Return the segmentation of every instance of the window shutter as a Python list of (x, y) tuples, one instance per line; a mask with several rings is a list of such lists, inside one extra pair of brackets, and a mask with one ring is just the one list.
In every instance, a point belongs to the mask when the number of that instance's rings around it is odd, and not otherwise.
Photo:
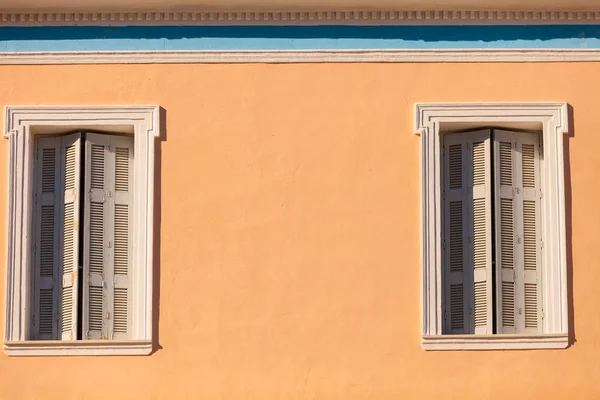
[(84, 330), (86, 339), (130, 339), (131, 325), (131, 276), (132, 176), (133, 138), (94, 134), (88, 133), (86, 143), (86, 183), (89, 196), (85, 203), (86, 225), (84, 254), (84, 272), (88, 278), (84, 291)]
[(61, 303), (61, 315), (62, 319), (61, 328), (62, 340), (77, 340), (78, 312), (78, 281), (79, 249), (80, 193), (81, 133), (71, 135), (63, 136), (61, 150), (62, 154), (64, 177), (64, 201), (62, 247), (62, 266), (63, 264)]
[(498, 325), (500, 333), (541, 333), (541, 291), (539, 266), (541, 243), (539, 224), (540, 219), (539, 138), (538, 134), (521, 132), (515, 133), (496, 129), (494, 133), (495, 159), (496, 169), (495, 173), (496, 191), (496, 249), (498, 293)]
[(61, 137), (39, 138), (37, 146), (37, 160), (35, 200), (36, 225), (34, 232), (35, 237), (34, 258), (34, 321), (33, 338), (43, 340), (77, 340), (78, 273), (80, 157), (80, 133)]
[(445, 134), (444, 139), (444, 214), (445, 226), (444, 245), (445, 333), (464, 334), (468, 333), (485, 334), (492, 334), (491, 267), (491, 215), (490, 156), (490, 130), (457, 134)]
[(59, 206), (62, 201), (60, 179), (60, 138), (40, 138), (37, 143), (36, 172), (35, 211), (34, 272), (34, 298), (33, 339), (46, 340), (58, 339), (58, 302), (59, 254), (61, 223), (59, 216)]

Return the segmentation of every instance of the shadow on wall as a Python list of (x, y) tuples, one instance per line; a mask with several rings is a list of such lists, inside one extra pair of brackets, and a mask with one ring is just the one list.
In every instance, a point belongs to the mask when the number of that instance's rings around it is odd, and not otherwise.
[(162, 349), (159, 337), (160, 331), (159, 327), (160, 317), (160, 305), (161, 245), (161, 202), (162, 186), (161, 188), (162, 164), (161, 152), (162, 142), (167, 140), (166, 110), (160, 106), (160, 138), (155, 144), (155, 152), (154, 157), (155, 161), (154, 178), (154, 218), (153, 241), (153, 269), (152, 314), (152, 354)]
[(570, 139), (575, 136), (574, 123), (574, 111), (572, 106), (568, 105), (569, 134), (564, 136), (563, 140), (564, 152), (564, 167), (565, 189), (565, 217), (566, 239), (567, 276), (568, 325), (569, 333), (569, 345), (571, 346), (576, 343), (574, 311), (574, 301), (573, 290), (574, 286), (573, 277), (572, 218), (572, 196), (571, 177), (570, 154)]

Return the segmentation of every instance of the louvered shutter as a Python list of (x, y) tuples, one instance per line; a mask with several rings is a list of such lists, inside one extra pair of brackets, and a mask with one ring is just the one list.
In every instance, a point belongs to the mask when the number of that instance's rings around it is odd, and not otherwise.
[(34, 325), (33, 333), (34, 339), (47, 340), (77, 340), (78, 274), (80, 158), (80, 133), (61, 137), (40, 138), (37, 144), (35, 204), (34, 257)]
[(59, 212), (62, 199), (60, 180), (60, 138), (41, 138), (37, 141), (35, 208), (35, 226), (34, 233), (35, 237), (34, 254), (34, 302), (33, 339), (46, 340), (58, 339), (58, 284), (60, 275), (59, 268), (59, 254), (61, 223)]
[(62, 247), (62, 268), (61, 319), (62, 340), (77, 340), (78, 312), (79, 239), (80, 205), (80, 193), (81, 133), (62, 136), (62, 157), (64, 172), (64, 201)]
[(539, 134), (494, 130), (496, 199), (496, 244), (498, 323), (499, 333), (541, 333), (541, 292), (539, 263), (540, 259), (541, 243), (539, 222), (540, 218), (539, 147)]
[(490, 159), (490, 130), (444, 135), (444, 266), (445, 333), (456, 334), (474, 333), (479, 334), (487, 334), (492, 333), (491, 212)]
[(84, 272), (88, 278), (84, 291), (84, 330), (86, 339), (130, 339), (131, 327), (131, 297), (130, 280), (131, 270), (132, 180), (133, 138), (94, 134), (87, 134), (86, 147), (86, 181), (88, 196), (85, 204), (86, 224), (84, 253)]

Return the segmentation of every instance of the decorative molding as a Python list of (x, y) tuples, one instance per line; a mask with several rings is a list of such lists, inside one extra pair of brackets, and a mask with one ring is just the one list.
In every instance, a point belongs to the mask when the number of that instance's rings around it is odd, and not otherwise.
[[(563, 136), (568, 133), (568, 119), (567, 104), (560, 102), (538, 103), (415, 103), (415, 132), (421, 136), (421, 214), (422, 236), (422, 324), (423, 346), (431, 342), (431, 336), (443, 338), (442, 321), (442, 245), (441, 164), (442, 134), (446, 131), (468, 127), (499, 126), (530, 129), (534, 125), (541, 129), (544, 152), (541, 187), (544, 194), (542, 201), (542, 229), (544, 272), (542, 281), (544, 289), (543, 299), (544, 309), (543, 330), (545, 334), (568, 335), (568, 315), (565, 205)], [(511, 348), (509, 343), (493, 341), (489, 348)]]
[(397, 49), (399, 50), (275, 50), (253, 51), (119, 51), (51, 52), (10, 52), (0, 53), (0, 65), (97, 64), (174, 64), (197, 63), (346, 63), (387, 63), (420, 62), (424, 63), (445, 62), (465, 63), (470, 62), (600, 62), (600, 49), (463, 49), (451, 50), (447, 49), (413, 50)]
[[(126, 130), (134, 136), (134, 161), (133, 165), (135, 205), (133, 215), (133, 243), (132, 264), (141, 267), (135, 269), (133, 279), (133, 291), (138, 294), (132, 299), (132, 313), (136, 317), (132, 332), (133, 340), (152, 341), (152, 293), (154, 193), (154, 153), (155, 139), (159, 137), (159, 106), (126, 106), (7, 106), (5, 110), (5, 137), (9, 139), (9, 189), (8, 212), (5, 346), (8, 355), (29, 355), (31, 349), (39, 353), (57, 354), (61, 347), (51, 343), (29, 342), (30, 319), (28, 302), (30, 298), (31, 218), (31, 199), (33, 167), (34, 136), (78, 129), (97, 129), (121, 131)], [(141, 348), (129, 349), (125, 346), (116, 346), (114, 341), (105, 341), (106, 354), (132, 354), (128, 351), (143, 352)], [(97, 342), (95, 346), (77, 345), (76, 351), (69, 347), (72, 343), (67, 345), (66, 355), (72, 350), (77, 354), (97, 354), (103, 344)], [(20, 348), (15, 342), (24, 342)]]
[(564, 334), (558, 335), (537, 335), (533, 336), (513, 335), (497, 335), (489, 336), (467, 335), (422, 336), (422, 347), (426, 350), (514, 350), (537, 349), (563, 349), (568, 347), (569, 341), (568, 335)]
[(600, 23), (600, 10), (578, 11), (535, 11), (471, 10), (390, 10), (368, 11), (354, 11), (197, 11), (179, 12), (157, 12), (153, 11), (139, 12), (8, 12), (0, 13), (0, 26), (95, 25), (199, 25), (213, 24), (222, 25), (272, 25), (281, 24), (285, 25), (326, 24), (370, 24), (379, 25), (383, 24), (406, 25), (438, 24), (475, 25), (504, 24), (593, 24)]
[(152, 340), (114, 341), (95, 341), (87, 340), (85, 341), (4, 341), (4, 351), (9, 356), (56, 356), (107, 355), (149, 355), (152, 351)]

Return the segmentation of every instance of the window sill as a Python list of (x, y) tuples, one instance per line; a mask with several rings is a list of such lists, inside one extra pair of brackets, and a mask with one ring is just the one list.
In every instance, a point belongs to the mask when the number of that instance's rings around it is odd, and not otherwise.
[(568, 347), (569, 341), (568, 334), (548, 334), (546, 335), (426, 335), (422, 336), (422, 347), (426, 350), (513, 350), (538, 349), (563, 349)]
[(6, 355), (11, 356), (86, 356), (109, 355), (149, 355), (152, 351), (152, 342), (148, 340), (110, 341), (99, 341), (88, 340), (84, 341), (4, 341), (4, 351)]

